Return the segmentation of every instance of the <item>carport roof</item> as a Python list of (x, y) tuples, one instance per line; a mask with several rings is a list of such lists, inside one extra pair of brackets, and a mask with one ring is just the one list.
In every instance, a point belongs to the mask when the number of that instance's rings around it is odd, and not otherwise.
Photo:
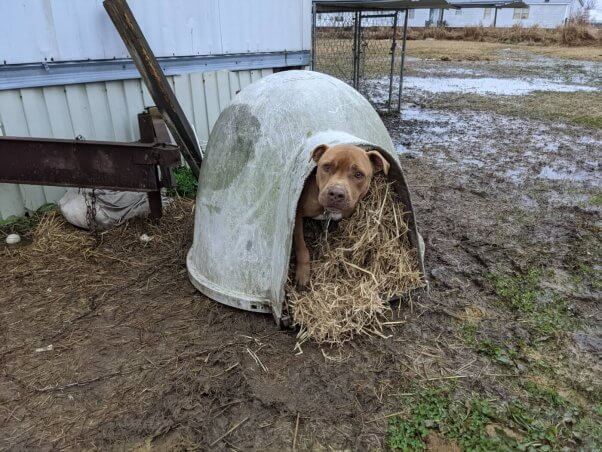
[(415, 9), (438, 8), (445, 8), (451, 5), (445, 0), (319, 0), (314, 2), (317, 12), (331, 12), (354, 11), (368, 10), (372, 11), (379, 10), (394, 10)]
[(489, 1), (483, 0), (469, 1), (471, 0), (460, 1), (456, 1), (452, 0), (449, 2), (453, 7), (462, 9), (469, 8), (500, 8), (498, 9), (507, 8), (526, 8), (529, 6), (521, 0), (493, 0)]
[(466, 0), (462, 1), (430, 0), (318, 0), (314, 2), (317, 12), (332, 12), (373, 10), (395, 10), (416, 9), (439, 8), (525, 8), (529, 5), (520, 0), (478, 0), (474, 1)]

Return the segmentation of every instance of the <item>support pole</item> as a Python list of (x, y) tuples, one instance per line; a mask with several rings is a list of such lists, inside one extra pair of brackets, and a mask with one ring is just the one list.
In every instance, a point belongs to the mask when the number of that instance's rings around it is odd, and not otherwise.
[(355, 89), (358, 89), (359, 71), (359, 47), (360, 49), (359, 37), (360, 13), (355, 11), (354, 18), (354, 31), (353, 54), (353, 79), (352, 84)]
[(105, 0), (103, 4), (116, 29), (119, 33), (161, 114), (172, 133), (179, 147), (182, 154), (196, 177), (198, 177), (202, 158), (202, 153), (194, 130), (190, 124), (141, 30), (126, 0)]
[(393, 87), (394, 67), (395, 63), (396, 43), (397, 26), (398, 18), (398, 11), (396, 11), (394, 16), (393, 25), (393, 37), (391, 49), (391, 58), (390, 77), (389, 86), (388, 107), (388, 111), (392, 113), (392, 97)]
[(494, 9), (494, 17), (493, 26), (495, 29), (497, 22), (498, 9), (496, 6)]
[(405, 60), (406, 46), (407, 36), (408, 14), (408, 9), (405, 10), (403, 33), (402, 48), (401, 57), (399, 89), (398, 100), (398, 108), (401, 112), (401, 103), (403, 87), (404, 66)]
[(317, 20), (316, 4), (312, 2), (312, 20), (311, 41), (312, 45), (311, 60), (311, 70), (315, 72), (316, 62), (316, 55), (317, 51), (316, 44), (316, 18)]

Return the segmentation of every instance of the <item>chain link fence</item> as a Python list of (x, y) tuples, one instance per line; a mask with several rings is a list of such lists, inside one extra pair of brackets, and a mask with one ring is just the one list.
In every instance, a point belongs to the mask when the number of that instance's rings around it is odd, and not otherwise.
[(402, 40), (404, 12), (358, 11), (359, 12), (316, 13), (314, 17), (313, 38), (313, 69), (331, 75), (344, 81), (354, 87), (368, 99), (379, 112), (396, 112), (400, 111), (402, 55)]

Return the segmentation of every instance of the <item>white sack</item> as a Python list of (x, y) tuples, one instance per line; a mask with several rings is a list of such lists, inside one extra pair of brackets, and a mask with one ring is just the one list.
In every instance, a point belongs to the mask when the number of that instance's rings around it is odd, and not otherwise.
[[(88, 222), (88, 210), (93, 208), (95, 212), (94, 219), (96, 223), (95, 227), (100, 230), (109, 229), (137, 216), (147, 216), (150, 211), (147, 194), (143, 192), (132, 192), (95, 189), (69, 188), (65, 194), (58, 202), (61, 212), (67, 221), (75, 226), (85, 229), (90, 229)], [(92, 197), (96, 198), (94, 202)]]

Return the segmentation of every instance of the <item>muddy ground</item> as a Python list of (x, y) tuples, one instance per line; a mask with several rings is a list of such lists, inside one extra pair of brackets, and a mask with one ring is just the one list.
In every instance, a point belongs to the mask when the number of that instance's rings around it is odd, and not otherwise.
[[(159, 225), (139, 220), (97, 237), (69, 228), (55, 213), (3, 227), (3, 234), (18, 229), (26, 240), (16, 248), (0, 247), (0, 449), (92, 449), (155, 448), (259, 450), (306, 449), (365, 449), (498, 450), (535, 448), (596, 450), (602, 447), (600, 245), (602, 130), (558, 121), (499, 113), (499, 104), (520, 103), (523, 96), (492, 95), (478, 92), (436, 92), (424, 81), (407, 89), (402, 114), (383, 118), (401, 155), (427, 247), (426, 263), (432, 291), (394, 307), (394, 318), (406, 322), (390, 326), (390, 339), (362, 338), (337, 349), (305, 344), (301, 355), (295, 354), (295, 335), (278, 329), (270, 317), (230, 309), (202, 297), (186, 279), (185, 257), (192, 235), (192, 201), (178, 200)], [(497, 73), (498, 63), (414, 61), (413, 77), (424, 71), (442, 77), (481, 78), (474, 65), (484, 65), (488, 77), (505, 77), (505, 84), (528, 76), (553, 81), (556, 71), (533, 65), (529, 55), (506, 60), (507, 73)], [(561, 82), (599, 88), (601, 82), (578, 70), (572, 76), (568, 68)], [(457, 98), (481, 96), (479, 111), (458, 107)], [(146, 245), (138, 240), (142, 232), (154, 238)]]

